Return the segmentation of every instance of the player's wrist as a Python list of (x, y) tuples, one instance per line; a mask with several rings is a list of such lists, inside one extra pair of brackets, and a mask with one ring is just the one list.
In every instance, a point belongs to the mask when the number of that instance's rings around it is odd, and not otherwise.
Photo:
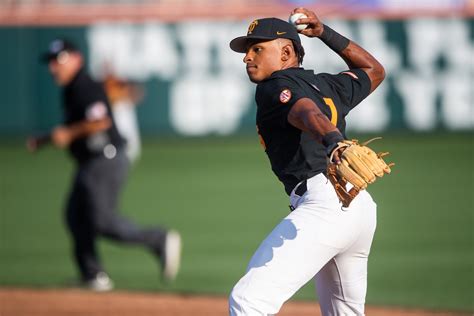
[(325, 24), (323, 24), (323, 30), (319, 37), (326, 45), (337, 53), (341, 53), (349, 44), (350, 40), (337, 32)]
[(344, 141), (344, 139), (342, 135), (337, 131), (333, 131), (326, 133), (322, 138), (322, 143), (326, 148), (326, 153), (329, 158), (333, 152), (338, 146), (340, 142)]

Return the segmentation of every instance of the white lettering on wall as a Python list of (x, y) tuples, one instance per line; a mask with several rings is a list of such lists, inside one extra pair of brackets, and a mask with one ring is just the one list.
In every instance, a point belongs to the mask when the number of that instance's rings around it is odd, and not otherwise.
[[(250, 84), (240, 74), (244, 72), (244, 65), (241, 60), (238, 67), (235, 62), (228, 63), (223, 61), (222, 55), (229, 57), (229, 60), (237, 60), (237, 54), (229, 55), (228, 36), (232, 25), (214, 22), (194, 22), (181, 23), (177, 29), (177, 34), (183, 49), (183, 63), (184, 71), (182, 77), (173, 82), (171, 94), (170, 115), (171, 122), (177, 131), (185, 135), (203, 135), (214, 133), (225, 135), (235, 132), (238, 128), (243, 115), (247, 112), (251, 97), (250, 90)], [(237, 66), (240, 70), (236, 71)]]
[(243, 114), (247, 111), (248, 105), (248, 101), (251, 96), (251, 90), (249, 85), (238, 77), (226, 75), (214, 76), (211, 77), (203, 74), (190, 74), (178, 80), (173, 84), (171, 94), (171, 102), (170, 117), (172, 124), (178, 132), (184, 135), (196, 136), (214, 133), (221, 135), (227, 135), (236, 131), (239, 126), (240, 120)]
[(397, 77), (396, 84), (397, 87), (403, 100), (404, 108), (404, 117), (406, 122), (409, 127), (415, 130), (424, 131), (435, 128), (437, 123), (437, 116), (435, 103), (436, 99), (436, 81), (429, 76), (421, 76), (417, 73), (404, 72)]
[[(408, 126), (416, 130), (429, 130), (434, 128), (441, 123), (451, 130), (459, 129), (472, 128), (474, 124), (473, 114), (474, 110), (474, 101), (472, 97), (472, 88), (474, 73), (473, 47), (469, 34), (468, 24), (458, 20), (416, 19), (406, 23), (407, 29), (409, 61), (413, 69), (411, 73), (407, 70), (395, 79), (404, 99), (405, 115)], [(437, 117), (436, 100), (439, 96), (441, 103), (441, 109), (440, 118)], [(443, 59), (446, 66), (442, 69), (438, 68), (439, 61)]]
[(153, 77), (157, 77), (170, 80), (176, 76), (179, 56), (176, 49), (176, 42), (169, 31), (167, 26), (159, 23), (148, 23), (139, 25), (126, 23), (101, 23), (90, 27), (88, 34), (88, 38), (90, 50), (90, 68), (92, 75), (100, 79), (106, 74), (111, 71), (120, 77), (139, 81), (143, 81)]
[[(250, 83), (246, 75), (243, 60), (244, 55), (231, 51), (228, 45), (231, 39), (245, 33), (249, 22), (189, 21), (170, 26), (156, 22), (138, 24), (126, 23), (101, 23), (91, 26), (88, 33), (91, 73), (100, 79), (109, 70), (126, 79), (145, 81), (156, 78), (170, 82), (169, 101), (170, 122), (177, 132), (185, 135), (228, 134), (237, 130), (243, 117), (254, 103), (254, 85)], [(390, 106), (399, 106), (387, 103), (389, 94), (398, 95), (401, 101), (401, 108), (394, 108), (392, 112), (403, 111), (404, 124), (414, 130), (426, 131), (442, 126), (451, 129), (472, 129), (474, 125), (474, 105), (472, 84), (474, 75), (474, 47), (469, 30), (469, 23), (460, 19), (431, 19), (421, 18), (402, 22), (405, 29), (407, 42), (398, 45), (388, 40), (387, 23), (373, 19), (355, 21), (331, 20), (326, 22), (334, 29), (357, 42), (371, 53), (384, 65), (388, 79), (348, 116), (348, 129), (363, 132), (381, 131), (391, 126)], [(338, 73), (348, 68), (343, 60), (319, 40), (302, 36), (302, 41), (306, 54), (303, 66), (316, 72)]]
[(211, 56), (213, 44), (213, 37), (209, 32), (213, 29), (219, 29), (217, 24), (209, 22), (210, 23), (192, 21), (190, 22), (186, 22), (180, 23), (177, 27), (177, 34), (179, 41), (183, 47), (182, 63), (183, 63), (185, 73), (193, 72), (208, 73), (210, 69), (212, 56)]
[(379, 88), (358, 106), (351, 111), (347, 117), (347, 130), (361, 132), (375, 132), (384, 130), (388, 126), (390, 119), (390, 113), (386, 101), (386, 95), (388, 91), (387, 86), (381, 85)]
[(444, 74), (440, 79), (440, 86), (443, 90), (441, 94), (441, 115), (444, 125), (450, 129), (468, 129), (474, 127), (474, 92), (473, 88), (474, 84), (473, 77), (466, 74), (461, 74), (457, 71), (452, 71)]

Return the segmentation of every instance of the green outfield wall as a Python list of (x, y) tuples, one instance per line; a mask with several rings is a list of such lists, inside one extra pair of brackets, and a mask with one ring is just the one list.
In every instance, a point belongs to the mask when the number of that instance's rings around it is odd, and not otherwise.
[[(0, 27), (0, 38), (2, 45), (0, 52), (1, 71), (0, 84), (1, 98), (0, 135), (19, 135), (46, 130), (61, 120), (60, 94), (47, 72), (47, 66), (39, 64), (38, 57), (54, 37), (61, 36), (74, 40), (85, 53), (88, 68), (99, 81), (111, 70), (119, 77), (140, 83), (145, 88), (145, 97), (137, 109), (142, 132), (150, 135), (163, 134), (190, 136), (223, 135), (254, 131), (254, 85), (248, 82), (242, 61), (243, 55), (233, 53), (228, 46), (229, 40), (246, 32), (249, 21), (200, 21), (169, 24), (152, 21), (137, 24), (125, 22), (103, 22), (81, 27)], [(349, 116), (349, 128), (356, 132), (374, 132), (405, 129), (416, 131), (450, 130), (473, 130), (474, 123), (474, 18), (413, 18), (405, 20), (391, 20), (369, 19), (351, 21), (332, 19), (326, 22), (373, 53), (386, 68), (387, 78), (381, 87)], [(303, 66), (321, 72), (337, 73), (345, 69), (343, 62), (317, 39), (303, 38), (303, 44), (307, 52)]]

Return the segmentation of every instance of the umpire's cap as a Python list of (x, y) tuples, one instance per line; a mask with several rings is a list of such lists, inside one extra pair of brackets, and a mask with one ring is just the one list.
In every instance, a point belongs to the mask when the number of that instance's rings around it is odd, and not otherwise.
[(230, 43), (230, 48), (235, 51), (241, 53), (246, 53), (246, 51), (250, 42), (267, 41), (279, 38), (284, 38), (289, 39), (301, 44), (301, 41), (296, 29), (293, 25), (283, 20), (276, 18), (263, 18), (255, 20), (249, 25), (247, 35), (235, 38)]
[(52, 60), (56, 59), (61, 53), (66, 51), (69, 52), (78, 52), (79, 50), (74, 43), (71, 42), (65, 39), (58, 38), (50, 42), (48, 49), (48, 51), (41, 54), (40, 59), (42, 62), (46, 62), (47, 63)]

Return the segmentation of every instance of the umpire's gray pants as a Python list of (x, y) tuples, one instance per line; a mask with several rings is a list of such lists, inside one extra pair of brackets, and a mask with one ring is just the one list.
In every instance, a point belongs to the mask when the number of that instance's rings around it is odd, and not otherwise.
[(129, 162), (125, 155), (122, 151), (118, 151), (116, 156), (111, 159), (101, 156), (79, 164), (67, 204), (66, 211), (66, 222), (72, 237), (74, 256), (82, 277), (85, 280), (92, 278), (100, 271), (104, 271), (96, 247), (96, 241), (99, 235), (116, 241), (142, 245), (159, 254), (163, 245), (166, 231), (162, 228), (156, 227), (149, 229), (142, 229), (129, 220), (119, 215), (117, 211), (119, 196), (125, 182), (129, 168)]

